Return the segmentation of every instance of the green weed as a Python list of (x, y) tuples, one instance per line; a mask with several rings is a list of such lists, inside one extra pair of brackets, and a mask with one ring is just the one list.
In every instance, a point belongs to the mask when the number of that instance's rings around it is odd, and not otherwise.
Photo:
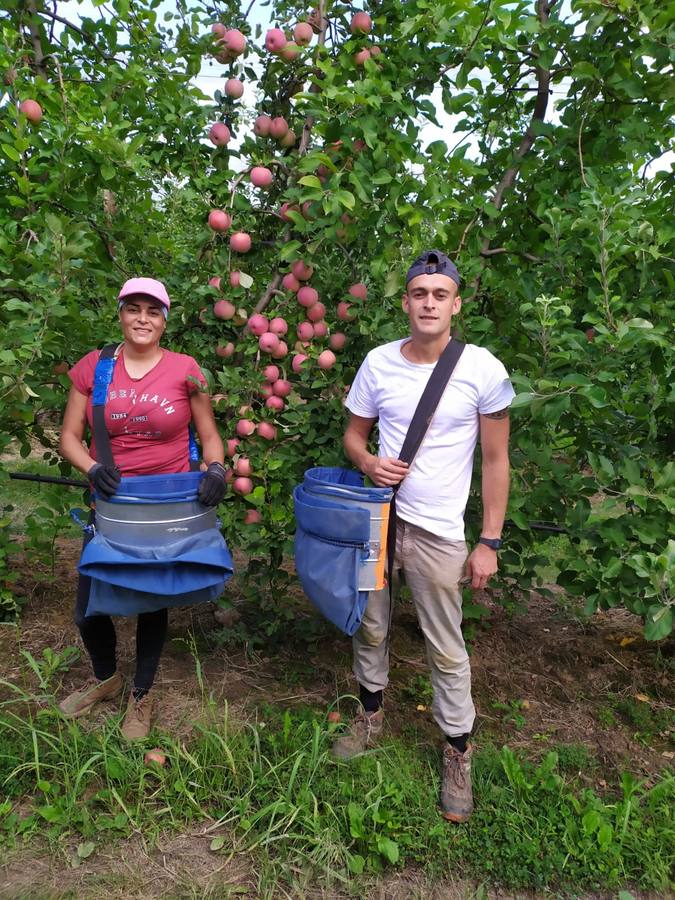
[(667, 890), (674, 857), (675, 778), (667, 775), (652, 786), (625, 775), (613, 796), (602, 798), (564, 777), (558, 754), (550, 751), (538, 766), (518, 757), (508, 748), (485, 747), (474, 755), (476, 811), (467, 827), (451, 827), (437, 815), (439, 753), (426, 744), (394, 739), (349, 764), (333, 763), (328, 752), (336, 729), (311, 708), (280, 711), (274, 707), (260, 707), (253, 722), (232, 724), (227, 706), (218, 706), (205, 695), (203, 712), (188, 741), (154, 732), (150, 743), (164, 748), (168, 761), (165, 768), (143, 764), (144, 747), (128, 746), (119, 735), (119, 716), (110, 717), (102, 729), (86, 731), (76, 722), (64, 720), (54, 709), (36, 709), (33, 701), (15, 690), (15, 697), (0, 707), (0, 791), (7, 799), (0, 807), (0, 843), (10, 846), (39, 837), (57, 848), (67, 836), (83, 859), (139, 830), (150, 843), (164, 832), (198, 825), (210, 836), (212, 853), (248, 853), (260, 860), (269, 880), (295, 885), (299, 878), (320, 878), (324, 885), (342, 886), (379, 875), (387, 867), (413, 865), (424, 868), (432, 878), (460, 868), (470, 877), (520, 890), (570, 886), (604, 889), (635, 883), (646, 889)]

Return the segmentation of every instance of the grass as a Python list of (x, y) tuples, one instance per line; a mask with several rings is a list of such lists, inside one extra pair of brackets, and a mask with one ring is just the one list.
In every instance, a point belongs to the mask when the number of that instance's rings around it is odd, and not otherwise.
[[(675, 856), (675, 778), (666, 774), (650, 785), (626, 774), (608, 795), (600, 796), (577, 781), (571, 770), (590, 761), (578, 749), (562, 754), (551, 751), (538, 765), (514, 754), (508, 747), (483, 746), (474, 758), (475, 813), (468, 826), (450, 827), (437, 814), (438, 770), (437, 748), (395, 737), (351, 764), (335, 764), (328, 753), (336, 728), (308, 707), (291, 710), (260, 706), (251, 722), (234, 724), (226, 708), (205, 697), (201, 716), (187, 742), (156, 732), (145, 746), (129, 746), (119, 736), (119, 716), (110, 716), (103, 728), (90, 730), (60, 717), (46, 692), (35, 698), (6, 682), (1, 686), (8, 697), (0, 707), (0, 844), (9, 849), (44, 841), (52, 849), (74, 847), (72, 865), (140, 832), (150, 844), (166, 833), (198, 828), (209, 836), (211, 852), (229, 859), (233, 853), (250, 854), (269, 883), (296, 884), (299, 878), (320, 878), (323, 885), (352, 890), (393, 867), (416, 866), (435, 879), (460, 870), (466, 877), (515, 889), (613, 889), (630, 883), (651, 890), (668, 890)], [(167, 754), (167, 767), (143, 764), (146, 746), (161, 746)], [(47, 683), (51, 660), (39, 664)]]

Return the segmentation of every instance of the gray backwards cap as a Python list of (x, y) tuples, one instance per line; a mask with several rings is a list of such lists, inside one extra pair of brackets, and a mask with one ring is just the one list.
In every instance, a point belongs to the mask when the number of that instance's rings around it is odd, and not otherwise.
[(434, 250), (430, 250), (422, 253), (411, 265), (406, 275), (406, 287), (411, 280), (419, 275), (428, 274), (442, 274), (452, 279), (459, 288), (460, 282), (460, 277), (456, 266), (444, 253)]

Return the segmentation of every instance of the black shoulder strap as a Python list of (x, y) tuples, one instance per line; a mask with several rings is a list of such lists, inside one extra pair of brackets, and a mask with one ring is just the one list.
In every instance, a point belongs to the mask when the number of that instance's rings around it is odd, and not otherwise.
[(452, 339), (448, 343), (436, 364), (421, 396), (411, 421), (399, 455), (399, 459), (408, 463), (412, 462), (424, 438), (445, 388), (465, 347), (462, 341)]
[(93, 431), (98, 461), (105, 465), (114, 466), (115, 462), (113, 457), (109, 435), (105, 423), (105, 405), (107, 398), (108, 388), (111, 382), (119, 344), (108, 344), (101, 350), (95, 371), (92, 401)]

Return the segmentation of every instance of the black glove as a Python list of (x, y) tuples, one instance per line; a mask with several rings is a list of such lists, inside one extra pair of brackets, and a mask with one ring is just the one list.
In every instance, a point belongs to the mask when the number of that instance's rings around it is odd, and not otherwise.
[(208, 466), (206, 471), (200, 483), (198, 494), (199, 501), (207, 506), (217, 506), (223, 499), (226, 493), (227, 488), (226, 477), (226, 471), (223, 465), (218, 462), (212, 462)]
[(110, 466), (96, 463), (88, 470), (87, 474), (97, 494), (104, 499), (109, 499), (117, 490), (120, 484), (121, 478), (121, 472), (114, 466)]

